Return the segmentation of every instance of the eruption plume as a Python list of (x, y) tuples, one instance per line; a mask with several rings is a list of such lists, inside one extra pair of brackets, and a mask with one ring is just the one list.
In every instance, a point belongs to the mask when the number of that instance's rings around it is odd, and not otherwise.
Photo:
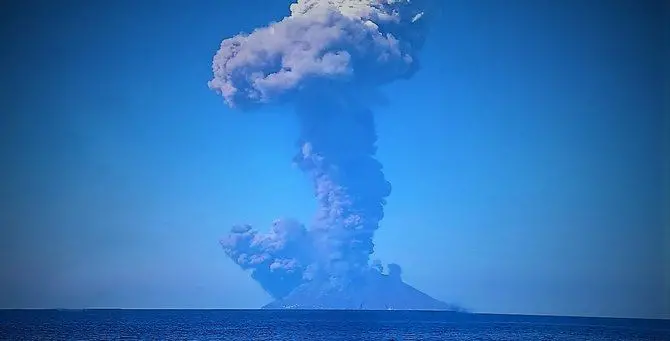
[[(236, 226), (221, 243), (228, 256), (244, 269), (251, 270), (253, 278), (276, 299), (284, 298), (304, 283), (318, 281), (332, 287), (344, 288), (381, 274), (384, 268), (378, 260), (370, 264), (370, 256), (374, 250), (373, 237), (384, 215), (383, 209), (392, 187), (385, 178), (380, 162), (375, 159), (377, 137), (371, 108), (381, 97), (377, 90), (379, 86), (397, 80), (411, 77), (418, 69), (417, 53), (423, 44), (426, 33), (426, 19), (419, 1), (401, 0), (299, 0), (290, 6), (291, 14), (280, 21), (244, 34), (223, 40), (213, 60), (213, 79), (208, 83), (210, 88), (221, 94), (230, 107), (249, 111), (264, 105), (292, 103), (300, 123), (300, 135), (294, 162), (312, 181), (318, 209), (309, 229), (291, 219), (276, 220), (269, 234), (262, 234), (247, 225)], [(388, 279), (401, 282), (399, 265), (391, 264)]]

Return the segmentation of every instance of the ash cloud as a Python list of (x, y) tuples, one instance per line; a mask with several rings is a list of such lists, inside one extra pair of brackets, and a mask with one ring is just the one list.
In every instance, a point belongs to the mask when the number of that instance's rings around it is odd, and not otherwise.
[(310, 264), (311, 242), (306, 229), (303, 225), (292, 219), (277, 219), (272, 225), (270, 232), (264, 234), (252, 229), (251, 225), (241, 225), (233, 226), (229, 235), (221, 240), (220, 243), (227, 255), (239, 265), (243, 270), (252, 270), (252, 278), (258, 282), (272, 297), (283, 297), (302, 282), (306, 266)]
[(423, 44), (426, 26), (422, 10), (415, 1), (401, 0), (301, 0), (291, 5), (291, 15), (278, 22), (259, 28), (248, 34), (242, 34), (223, 40), (213, 62), (214, 77), (209, 83), (210, 88), (220, 93), (231, 107), (248, 108), (260, 105), (294, 100), (305, 91), (319, 91), (320, 86), (372, 87), (411, 76), (418, 68), (416, 52)]
[[(292, 103), (300, 123), (300, 134), (293, 162), (312, 180), (318, 209), (308, 229), (295, 220), (283, 219), (275, 221), (270, 232), (262, 233), (247, 225), (235, 226), (221, 244), (229, 257), (245, 270), (250, 270), (254, 279), (276, 299), (281, 299), (302, 284), (320, 279), (343, 285), (351, 284), (373, 272), (383, 273), (383, 265), (378, 261), (370, 262), (370, 256), (374, 251), (373, 237), (384, 215), (384, 206), (392, 187), (385, 177), (380, 162), (375, 159), (377, 135), (371, 105), (381, 98), (376, 88), (390, 82), (411, 77), (418, 69), (417, 53), (424, 43), (427, 22), (421, 2), (405, 0), (299, 0), (291, 5), (291, 14), (278, 22), (223, 40), (213, 60), (213, 78), (208, 84), (210, 88), (220, 94), (229, 107), (249, 111), (264, 105)], [(388, 277), (400, 280), (400, 266), (392, 264), (388, 266)]]

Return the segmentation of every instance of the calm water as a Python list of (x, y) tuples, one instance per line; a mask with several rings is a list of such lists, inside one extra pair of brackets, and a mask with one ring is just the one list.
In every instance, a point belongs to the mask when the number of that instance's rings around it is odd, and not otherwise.
[(208, 310), (148, 310), (18, 311), (0, 311), (0, 340), (7, 340), (308, 340), (312, 341), (331, 340), (550, 340), (670, 340), (670, 321), (518, 316), (490, 315), (459, 315), (441, 312), (357, 311), (243, 311)]

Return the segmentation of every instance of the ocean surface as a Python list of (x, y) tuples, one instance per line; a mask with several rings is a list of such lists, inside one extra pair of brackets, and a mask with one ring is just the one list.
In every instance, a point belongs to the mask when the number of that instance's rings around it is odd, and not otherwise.
[(443, 312), (373, 311), (303, 311), (240, 310), (0, 310), (0, 340), (232, 340), (308, 340), (312, 341), (331, 340), (504, 340), (626, 340), (670, 340), (670, 320), (650, 320), (500, 315), (462, 314)]

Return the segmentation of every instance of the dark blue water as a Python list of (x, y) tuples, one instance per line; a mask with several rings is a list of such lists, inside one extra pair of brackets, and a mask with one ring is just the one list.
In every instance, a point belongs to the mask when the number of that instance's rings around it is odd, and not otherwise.
[(459, 314), (439, 312), (361, 311), (260, 311), (202, 310), (86, 310), (82, 311), (30, 310), (0, 311), (0, 339), (5, 340), (306, 340), (314, 341), (327, 340), (565, 340), (670, 340), (670, 321), (617, 319)]

